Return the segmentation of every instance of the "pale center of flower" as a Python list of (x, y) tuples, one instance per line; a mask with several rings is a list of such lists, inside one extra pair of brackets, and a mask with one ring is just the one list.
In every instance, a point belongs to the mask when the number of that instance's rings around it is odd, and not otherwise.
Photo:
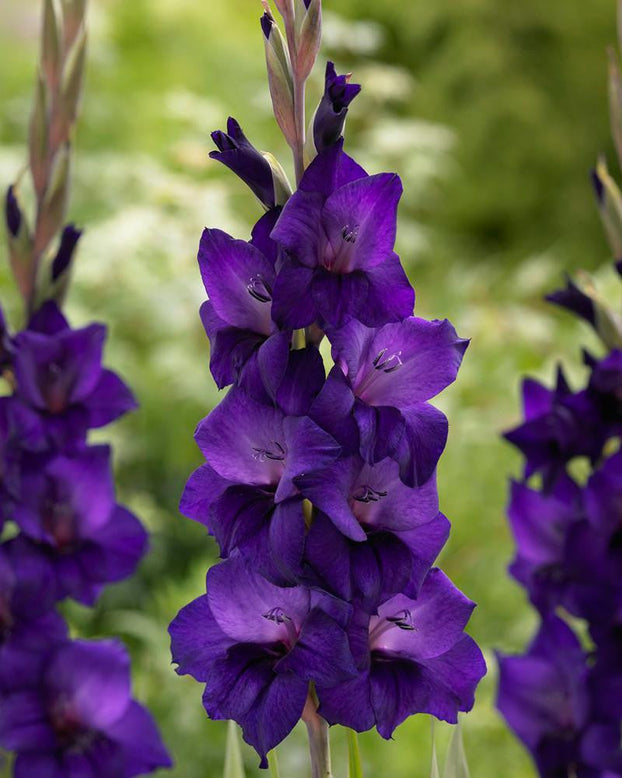
[(248, 292), (252, 298), (261, 303), (270, 303), (272, 300), (272, 289), (269, 283), (265, 280), (261, 274), (256, 274), (250, 278), (249, 282), (246, 287)]
[(331, 272), (342, 274), (351, 272), (354, 268), (354, 258), (355, 260), (354, 248), (358, 239), (360, 227), (358, 224), (347, 224), (342, 228), (340, 236), (341, 240), (337, 240), (336, 246), (333, 242), (327, 243), (323, 260), (324, 267)]
[(372, 361), (359, 374), (360, 378), (357, 382), (355, 389), (357, 395), (362, 398), (364, 394), (371, 395), (376, 384), (382, 385), (385, 376), (391, 375), (400, 369), (403, 365), (402, 354), (402, 350), (392, 351), (389, 347), (385, 347), (380, 350)]
[(253, 457), (256, 461), (263, 462), (269, 461), (282, 462), (285, 460), (286, 450), (278, 441), (273, 441), (270, 448), (253, 447)]
[(262, 617), (272, 622), (280, 628), (279, 633), (278, 640), (284, 644), (288, 650), (291, 649), (298, 639), (298, 631), (293, 621), (285, 612), (281, 607), (277, 606), (268, 610)]
[(402, 609), (391, 616), (387, 616), (383, 618), (374, 618), (370, 623), (370, 631), (369, 635), (370, 649), (384, 647), (379, 644), (380, 639), (388, 632), (396, 628), (405, 631), (415, 631), (416, 629), (411, 611), (408, 609)]

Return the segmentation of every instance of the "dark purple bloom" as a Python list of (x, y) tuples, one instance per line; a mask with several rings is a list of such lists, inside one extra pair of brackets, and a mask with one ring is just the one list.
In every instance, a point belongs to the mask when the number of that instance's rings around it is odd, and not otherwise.
[(273, 317), (280, 326), (295, 328), (305, 327), (317, 320), (338, 327), (353, 317), (370, 326), (377, 326), (388, 321), (398, 321), (410, 315), (414, 306), (414, 294), (394, 249), (397, 209), (402, 190), (400, 179), (394, 173), (369, 176), (344, 155), (340, 144), (315, 158), (305, 173), (299, 189), (287, 202), (272, 234), (273, 239), (285, 250), (287, 258), (279, 272), (274, 290)]
[(71, 329), (54, 302), (47, 302), (31, 321), (28, 329), (21, 332), (14, 338), (15, 357), (14, 368), (17, 386), (16, 393), (19, 399), (42, 415), (49, 435), (54, 442), (61, 445), (74, 444), (84, 439), (87, 429), (103, 426), (136, 407), (136, 401), (127, 387), (115, 373), (102, 367), (101, 361), (106, 332), (105, 325), (95, 324), (76, 330)]
[(276, 205), (275, 198), (275, 191), (271, 166), (264, 156), (249, 142), (236, 120), (230, 117), (227, 123), (227, 132), (217, 131), (213, 132), (211, 136), (219, 151), (210, 152), (210, 157), (222, 163), (232, 170), (238, 177), (246, 183), (263, 205), (270, 209)]
[(592, 298), (586, 294), (574, 283), (570, 277), (566, 278), (566, 288), (561, 290), (556, 291), (546, 296), (546, 300), (552, 303), (568, 310), (588, 322), (591, 326), (596, 326), (596, 314), (594, 302)]
[(573, 393), (567, 383), (561, 368), (558, 369), (556, 389), (550, 390), (533, 379), (526, 379), (523, 384), (523, 397), (525, 421), (522, 425), (506, 433), (504, 437), (526, 456), (525, 477), (528, 478), (535, 473), (541, 473), (546, 491), (551, 488), (570, 460), (578, 456), (587, 456), (594, 462), (598, 457), (608, 436), (608, 432), (589, 393), (585, 391)]
[(58, 250), (52, 263), (51, 271), (52, 281), (56, 280), (68, 270), (71, 264), (76, 247), (82, 235), (82, 231), (70, 224), (65, 227), (62, 233)]
[(603, 421), (609, 428), (609, 432), (611, 436), (622, 434), (622, 350), (614, 349), (600, 361), (594, 360), (590, 365), (592, 372), (588, 387), (588, 393), (595, 404)]
[(129, 658), (117, 640), (65, 642), (52, 651), (46, 664), (41, 682), (36, 688), (16, 692), (3, 697), (0, 706), (0, 742), (2, 746), (17, 753), (14, 769), (15, 778), (129, 778), (163, 767), (171, 767), (171, 761), (149, 713), (131, 698)]
[(7, 192), (5, 202), (5, 219), (8, 231), (12, 237), (16, 237), (18, 235), (22, 221), (22, 214), (14, 190), (14, 186), (9, 186)]
[(0, 545), (0, 693), (5, 693), (38, 685), (47, 653), (55, 644), (66, 640), (67, 628), (61, 616), (53, 610), (56, 592), (53, 571), (45, 559), (30, 550), (28, 543), (17, 538)]
[(444, 448), (447, 432), (447, 423), (443, 414), (427, 402), (454, 381), (468, 343), (458, 337), (454, 328), (448, 321), (428, 321), (410, 316), (402, 322), (371, 329), (353, 320), (342, 328), (329, 332), (336, 364), (347, 377), (354, 399), (353, 412), (359, 429), (361, 455), (371, 464), (389, 456), (399, 462), (401, 477), (410, 486), (424, 483), (431, 475)]
[[(416, 600), (400, 594), (385, 602), (374, 616), (359, 619), (368, 633), (363, 669), (359, 677), (333, 688), (318, 687), (319, 712), (330, 724), (341, 724), (361, 732), (375, 726), (382, 737), (390, 738), (395, 728), (409, 716), (418, 713), (428, 713), (448, 722), (456, 723), (458, 712), (470, 710), (474, 703), (475, 687), (486, 671), (484, 659), (476, 644), (463, 630), (475, 606), (458, 590), (439, 569), (431, 569)], [(361, 645), (361, 636), (356, 634), (355, 645)], [(360, 627), (359, 620), (355, 618), (357, 634)]]
[(342, 135), (349, 105), (352, 101), (361, 91), (361, 85), (350, 83), (350, 74), (344, 75), (337, 75), (334, 64), (329, 61), (326, 66), (325, 83), (325, 90), (313, 120), (313, 137), (315, 147), (318, 153), (322, 153), (336, 143)]
[(106, 446), (95, 446), (71, 455), (56, 455), (45, 463), (37, 462), (32, 469), (23, 471), (20, 494), (12, 515), (22, 531), (33, 543), (33, 554), (37, 550), (52, 563), (56, 577), (58, 598), (68, 596), (92, 605), (104, 583), (120, 580), (131, 575), (146, 549), (147, 536), (139, 521), (126, 509), (116, 503), (110, 463), (110, 449)]
[(207, 593), (183, 608), (170, 626), (173, 659), (178, 665), (178, 674), (189, 674), (206, 685), (202, 703), (212, 719), (234, 719), (242, 727), (245, 740), (257, 750), (263, 767), (267, 766), (266, 754), (287, 736), (300, 718), (307, 697), (309, 681), (329, 687), (357, 675), (344, 626), (348, 613), (347, 605), (303, 587), (278, 588), (248, 569), (238, 556), (211, 568), (207, 575)]
[(211, 344), (211, 370), (219, 389), (236, 382), (246, 386), (255, 383), (257, 374), (265, 381), (268, 391), (274, 392), (286, 369), (291, 335), (287, 332), (279, 332), (271, 317), (272, 296), (276, 277), (275, 267), (276, 247), (265, 234), (273, 225), (278, 213), (269, 211), (257, 225), (251, 242), (236, 240), (220, 230), (205, 230), (202, 237), (198, 257), (202, 278), (209, 298), (201, 308), (201, 317)]
[(600, 775), (589, 771), (590, 765), (585, 763), (581, 754), (581, 736), (590, 716), (590, 702), (588, 693), (586, 657), (576, 637), (564, 622), (551, 615), (543, 623), (526, 656), (499, 656), (500, 679), (497, 705), (510, 727), (531, 753), (542, 778), (556, 778), (567, 773), (572, 765), (577, 776)]

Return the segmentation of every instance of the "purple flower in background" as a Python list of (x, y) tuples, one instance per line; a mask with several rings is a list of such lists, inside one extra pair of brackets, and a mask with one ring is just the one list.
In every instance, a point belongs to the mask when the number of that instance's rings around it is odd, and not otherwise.
[(303, 587), (280, 588), (273, 585), (256, 573), (250, 571), (239, 557), (222, 562), (207, 573), (207, 593), (182, 609), (170, 626), (173, 659), (178, 665), (178, 673), (190, 675), (206, 684), (202, 703), (212, 719), (234, 719), (242, 727), (245, 740), (256, 749), (261, 758), (261, 767), (267, 767), (266, 754), (287, 736), (300, 718), (307, 698), (309, 682), (329, 687), (356, 676), (357, 671), (344, 627), (350, 612), (346, 604)]
[(558, 372), (556, 389), (550, 390), (533, 379), (526, 379), (523, 384), (523, 395), (525, 422), (515, 429), (505, 433), (505, 438), (522, 452), (526, 458), (525, 479), (536, 473), (542, 473), (545, 489), (550, 489), (571, 459), (578, 456), (587, 456), (593, 461), (597, 459), (608, 436), (608, 432), (588, 392), (584, 391), (574, 393), (570, 390), (561, 367)]
[(0, 707), (0, 744), (17, 753), (14, 769), (15, 778), (130, 778), (159, 768), (172, 766), (150, 714), (131, 698), (129, 658), (120, 643), (114, 640), (65, 642), (50, 652), (39, 686), (2, 696)]
[(596, 327), (596, 313), (594, 300), (577, 286), (570, 277), (566, 277), (566, 289), (558, 290), (546, 296), (546, 300), (569, 311), (578, 317), (581, 318), (594, 327)]
[[(281, 327), (303, 328), (318, 320), (331, 326), (340, 326), (351, 318), (356, 318), (369, 326), (376, 326), (389, 321), (398, 321), (413, 313), (414, 294), (394, 249), (396, 230), (397, 207), (402, 191), (400, 179), (393, 173), (366, 176), (358, 166), (352, 166), (340, 159), (341, 148), (336, 148), (315, 158), (307, 170), (298, 190), (286, 204), (271, 237), (286, 251), (286, 259), (279, 272), (274, 290), (273, 317)], [(326, 191), (330, 182), (336, 183), (334, 191)]]
[(622, 434), (622, 350), (614, 349), (606, 357), (599, 361), (589, 361), (592, 371), (588, 387), (588, 393), (595, 404), (603, 421), (609, 428), (609, 432), (611, 436)]
[(33, 554), (27, 543), (19, 537), (0, 545), (0, 694), (37, 685), (40, 679), (40, 674), (50, 648), (67, 639), (67, 628), (61, 616), (53, 610), (56, 592), (54, 574), (48, 562), (39, 555)]
[(104, 584), (130, 576), (146, 550), (147, 536), (138, 519), (126, 509), (116, 503), (110, 461), (110, 449), (106, 446), (95, 446), (71, 455), (56, 455), (44, 463), (38, 462), (22, 474), (20, 498), (14, 508), (14, 518), (22, 531), (33, 543), (33, 553), (40, 552), (52, 565), (55, 573), (59, 598), (68, 596), (92, 605)]
[(270, 209), (276, 205), (275, 198), (275, 191), (271, 166), (264, 156), (248, 141), (239, 124), (234, 118), (229, 117), (227, 124), (227, 132), (219, 131), (212, 132), (211, 138), (219, 149), (210, 153), (211, 158), (222, 163), (232, 170), (240, 179), (246, 183), (263, 205)]
[(82, 231), (78, 229), (72, 224), (66, 226), (63, 230), (57, 252), (52, 262), (51, 271), (52, 281), (55, 281), (67, 271), (71, 265), (77, 245), (82, 235)]
[(78, 330), (72, 330), (54, 302), (47, 302), (32, 319), (28, 329), (17, 334), (14, 339), (14, 368), (17, 386), (16, 395), (25, 404), (34, 409), (41, 415), (50, 438), (57, 444), (69, 445), (84, 440), (87, 429), (103, 426), (136, 407), (136, 401), (128, 388), (114, 372), (102, 368), (101, 360), (106, 331), (105, 325), (94, 324)]
[(325, 90), (314, 117), (313, 122), (313, 139), (315, 147), (318, 153), (322, 153), (334, 145), (342, 136), (349, 105), (361, 91), (361, 85), (350, 83), (350, 75), (337, 75), (334, 64), (329, 61), (326, 66), (325, 81)]
[(9, 234), (15, 238), (19, 233), (23, 218), (15, 192), (15, 186), (9, 186), (5, 198), (5, 221)]
[(379, 607), (375, 616), (354, 619), (355, 646), (362, 645), (361, 625), (368, 631), (367, 647), (361, 660), (362, 672), (356, 679), (332, 688), (317, 687), (321, 714), (332, 724), (341, 724), (357, 731), (364, 731), (375, 726), (383, 738), (390, 738), (398, 725), (414, 713), (428, 713), (448, 722), (456, 723), (458, 712), (470, 710), (474, 703), (474, 689), (487, 670), (478, 646), (463, 631), (475, 605), (456, 589), (440, 570), (432, 568), (416, 600), (402, 594), (395, 596)]
[(497, 706), (512, 730), (531, 752), (542, 778), (556, 778), (567, 773), (569, 766), (573, 764), (576, 775), (592, 775), (588, 769), (593, 766), (585, 762), (581, 753), (581, 740), (584, 729), (590, 718), (590, 702), (587, 683), (588, 673), (585, 656), (575, 635), (563, 621), (552, 615), (545, 620), (527, 653), (522, 656), (499, 656), (500, 677)]
[(468, 342), (458, 337), (454, 328), (448, 321), (428, 321), (410, 316), (402, 322), (373, 329), (355, 321), (329, 333), (335, 363), (347, 377), (354, 399), (353, 411), (360, 434), (360, 451), (367, 462), (374, 463), (388, 456), (399, 462), (401, 476), (405, 483), (412, 486), (424, 483), (430, 477), (443, 450), (447, 434), (447, 422), (445, 416), (427, 402), (455, 380)]

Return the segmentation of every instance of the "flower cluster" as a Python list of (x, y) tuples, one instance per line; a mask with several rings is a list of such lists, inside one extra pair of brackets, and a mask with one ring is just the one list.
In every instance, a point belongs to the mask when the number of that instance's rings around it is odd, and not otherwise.
[[(526, 380), (523, 387), (525, 423), (505, 435), (525, 456), (524, 480), (512, 483), (508, 514), (517, 549), (509, 572), (524, 588), (543, 619), (537, 636), (525, 655), (500, 657), (499, 708), (513, 730), (529, 749), (543, 778), (571, 775), (616, 778), (622, 775), (622, 748), (619, 741), (622, 712), (622, 453), (619, 449), (622, 430), (622, 342), (599, 359), (584, 351), (584, 360), (590, 374), (585, 388), (573, 392), (560, 367), (555, 388), (550, 390), (533, 380)], [(570, 280), (565, 289), (548, 296), (550, 301), (569, 310), (603, 333), (595, 299)], [(590, 638), (583, 645), (562, 614), (585, 620)], [(590, 470), (587, 480), (578, 481), (575, 462), (588, 459)]]
[[(213, 229), (204, 230), (197, 258), (208, 298), (200, 312), (211, 346), (211, 371), (220, 389), (230, 386), (222, 402), (200, 423), (194, 436), (206, 462), (191, 475), (181, 501), (181, 512), (206, 526), (218, 543), (223, 560), (207, 573), (207, 592), (181, 610), (170, 626), (173, 658), (180, 672), (205, 683), (204, 706), (211, 719), (234, 719), (267, 767), (267, 755), (301, 719), (318, 713), (325, 721), (363, 731), (375, 727), (385, 739), (411, 714), (425, 712), (452, 723), (473, 705), (475, 687), (486, 671), (481, 651), (464, 630), (474, 606), (433, 563), (448, 538), (449, 522), (439, 510), (435, 471), (447, 437), (447, 419), (429, 401), (454, 381), (467, 345), (448, 321), (429, 321), (413, 316), (414, 294), (395, 250), (397, 208), (403, 186), (396, 174), (369, 175), (343, 151), (342, 133), (347, 106), (360, 90), (328, 65), (325, 92), (312, 125), (317, 154), (305, 170), (296, 192), (278, 206), (268, 183), (270, 170), (231, 119), (228, 134), (215, 133), (219, 158), (248, 184), (267, 209), (247, 242)], [(327, 371), (320, 345), (327, 339), (334, 364)], [(274, 19), (263, 19), (264, 34), (274, 37)]]
[(89, 775), (129, 778), (171, 763), (149, 714), (130, 698), (129, 661), (124, 649), (115, 641), (72, 641), (55, 603), (67, 597), (92, 606), (105, 584), (129, 577), (147, 548), (147, 534), (136, 517), (115, 500), (110, 447), (87, 444), (87, 430), (104, 426), (136, 406), (131, 392), (116, 374), (101, 365), (106, 328), (98, 324), (72, 330), (55, 302), (48, 301), (32, 316), (26, 329), (12, 336), (2, 327), (2, 370), (13, 391), (0, 399), (0, 459), (2, 522), (14, 527), (0, 547), (0, 745), (16, 752), (15, 777), (54, 776), (66, 778)]

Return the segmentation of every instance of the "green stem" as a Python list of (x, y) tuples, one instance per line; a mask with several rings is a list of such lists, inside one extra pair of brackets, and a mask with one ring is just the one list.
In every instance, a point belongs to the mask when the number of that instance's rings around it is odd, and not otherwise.
[(307, 728), (312, 769), (312, 778), (332, 778), (332, 773), (329, 738), (329, 730), (327, 722), (317, 714), (317, 701), (314, 693), (310, 691), (302, 716)]
[(306, 108), (305, 101), (306, 79), (299, 77), (298, 54), (296, 42), (295, 19), (293, 4), (290, 3), (286, 8), (284, 16), (285, 28), (289, 54), (292, 69), (295, 130), (295, 141), (292, 147), (297, 185), (299, 185), (305, 170), (304, 159), (304, 149), (306, 138)]

